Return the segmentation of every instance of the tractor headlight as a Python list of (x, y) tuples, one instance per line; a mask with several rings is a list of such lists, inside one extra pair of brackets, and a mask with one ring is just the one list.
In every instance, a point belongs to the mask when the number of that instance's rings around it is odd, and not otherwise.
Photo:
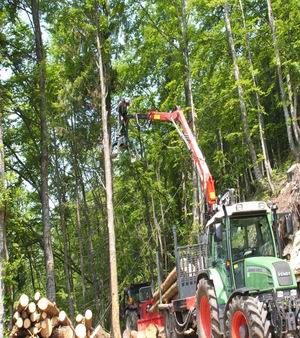
[(236, 206), (236, 211), (242, 211), (243, 209), (243, 204), (242, 203), (238, 203)]
[(283, 298), (284, 294), (283, 291), (277, 291), (277, 297), (279, 298)]
[(293, 289), (290, 291), (290, 295), (294, 297), (297, 296), (297, 290), (296, 289)]

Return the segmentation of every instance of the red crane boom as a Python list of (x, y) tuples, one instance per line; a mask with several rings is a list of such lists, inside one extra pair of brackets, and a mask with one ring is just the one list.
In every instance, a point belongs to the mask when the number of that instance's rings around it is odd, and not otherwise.
[(186, 144), (189, 150), (191, 151), (193, 160), (197, 169), (201, 182), (201, 188), (204, 195), (208, 204), (209, 210), (212, 211), (213, 205), (216, 204), (216, 194), (215, 190), (214, 181), (212, 177), (209, 169), (202, 152), (198, 145), (198, 144), (184, 115), (183, 111), (178, 109), (172, 112), (166, 112), (150, 111), (147, 115), (147, 119), (153, 121), (164, 121), (173, 123), (177, 131)]
[(132, 118), (145, 119), (156, 122), (172, 122), (180, 136), (184, 141), (189, 150), (191, 151), (193, 160), (194, 162), (201, 181), (201, 189), (208, 206), (208, 211), (212, 212), (214, 203), (216, 205), (216, 194), (215, 190), (214, 181), (212, 177), (202, 152), (200, 149), (182, 110), (178, 109), (174, 111), (170, 112), (165, 112), (151, 111), (146, 114), (127, 115), (127, 111), (127, 107), (125, 107), (126, 113), (123, 117), (123, 120), (126, 126), (128, 119)]

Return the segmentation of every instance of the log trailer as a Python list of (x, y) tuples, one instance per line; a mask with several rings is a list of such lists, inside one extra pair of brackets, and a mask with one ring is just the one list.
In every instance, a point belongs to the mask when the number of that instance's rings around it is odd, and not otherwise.
[[(173, 124), (190, 151), (200, 178), (202, 191), (206, 205), (207, 221), (197, 244), (178, 246), (175, 235), (175, 250), (178, 296), (167, 303), (159, 303), (157, 308), (164, 318), (164, 325), (167, 338), (181, 336), (193, 332), (202, 338), (221, 337), (244, 338), (300, 337), (300, 296), (295, 277), (288, 262), (282, 259), (276, 209), (276, 205), (258, 201), (235, 203), (231, 197), (232, 190), (228, 190), (221, 198), (217, 199), (213, 180), (202, 153), (183, 113), (180, 109), (170, 112), (151, 111), (147, 114), (128, 115), (121, 102), (120, 108), (123, 113), (123, 120), (127, 125), (130, 118), (146, 119), (155, 122), (169, 122)], [(286, 229), (292, 230), (290, 218)]]

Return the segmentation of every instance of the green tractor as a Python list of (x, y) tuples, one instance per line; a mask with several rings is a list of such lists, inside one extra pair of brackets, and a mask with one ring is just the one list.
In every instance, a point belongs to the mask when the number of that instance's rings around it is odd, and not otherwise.
[[(197, 301), (197, 313), (200, 331), (208, 327), (203, 319), (208, 315), (204, 312), (208, 309), (212, 319), (215, 319), (214, 308), (214, 302), (217, 301), (219, 321), (211, 319), (211, 330), (222, 331), (229, 337), (268, 337), (298, 336), (300, 326), (300, 303), (296, 280), (289, 263), (280, 258), (280, 250), (277, 221), (276, 208), (270, 209), (265, 202), (244, 202), (221, 208), (207, 223), (207, 241), (209, 251), (207, 257), (207, 270), (199, 274), (198, 278)], [(207, 303), (207, 308), (200, 306)]]
[(168, 336), (172, 337), (184, 334), (191, 328), (197, 331), (199, 337), (207, 338), (214, 337), (249, 338), (280, 337), (300, 337), (300, 300), (296, 280), (289, 263), (281, 258), (277, 221), (276, 206), (269, 207), (265, 202), (244, 202), (226, 206), (219, 206), (217, 211), (206, 224), (205, 233), (200, 237), (199, 244), (179, 247), (175, 238), (175, 247), (177, 278), (179, 297), (169, 305), (162, 304), (160, 308), (165, 314)]

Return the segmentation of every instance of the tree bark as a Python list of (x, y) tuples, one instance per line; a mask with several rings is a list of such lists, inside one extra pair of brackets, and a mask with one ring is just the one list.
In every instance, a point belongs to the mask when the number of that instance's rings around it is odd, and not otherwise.
[(78, 239), (79, 245), (80, 262), (81, 280), (81, 286), (83, 301), (84, 305), (86, 302), (86, 288), (84, 274), (85, 276), (84, 258), (83, 258), (82, 231), (81, 218), (80, 211), (80, 202), (79, 197), (78, 186), (76, 186), (76, 231)]
[(101, 95), (100, 99), (101, 103), (101, 109), (103, 137), (104, 164), (105, 170), (105, 179), (107, 210), (107, 217), (109, 237), (110, 274), (111, 288), (112, 316), (112, 334), (114, 338), (121, 338), (119, 315), (119, 303), (118, 288), (117, 265), (115, 235), (114, 213), (113, 198), (113, 192), (112, 171), (110, 142), (108, 126), (108, 114), (106, 106), (107, 89), (105, 76), (104, 72), (102, 43), (101, 34), (99, 26), (98, 16), (96, 22), (97, 32), (96, 36), (98, 65), (98, 72), (101, 91)]
[(162, 267), (163, 259), (163, 245), (161, 231), (161, 227), (159, 222), (157, 219), (154, 200), (152, 193), (151, 195), (152, 208), (153, 216), (153, 222), (155, 227), (156, 233), (156, 248), (158, 255), (157, 269), (159, 272), (161, 278), (163, 278), (163, 265)]
[(0, 112), (0, 337), (4, 337), (5, 321), (5, 309), (4, 305), (5, 299), (5, 287), (4, 282), (5, 270), (5, 263), (8, 257), (7, 248), (6, 230), (5, 221), (5, 178), (4, 155), (4, 146), (3, 142), (2, 121), (2, 107), (0, 107), (1, 111)]
[(48, 180), (48, 166), (49, 162), (48, 155), (48, 128), (47, 123), (46, 100), (46, 70), (45, 65), (46, 61), (43, 44), (39, 15), (39, 5), (37, 0), (31, 0), (31, 4), (32, 16), (34, 27), (35, 44), (37, 60), (37, 65), (39, 72), (39, 83), (38, 100), (40, 117), (41, 139), (41, 196), (42, 210), (43, 232), (44, 249), (46, 270), (47, 288), (47, 296), (51, 301), (55, 301), (56, 297), (55, 279), (54, 270), (54, 262), (52, 246), (49, 203)]
[(57, 151), (59, 146), (56, 141), (55, 131), (54, 133), (54, 137), (55, 159), (55, 165), (56, 183), (58, 199), (60, 219), (60, 224), (61, 230), (63, 237), (64, 264), (65, 279), (66, 283), (66, 287), (68, 295), (69, 314), (72, 319), (74, 318), (74, 300), (72, 286), (72, 275), (71, 271), (69, 267), (69, 252), (68, 239), (66, 225), (66, 215), (65, 208), (66, 202), (64, 181), (65, 177), (64, 172), (60, 172), (58, 155)]
[[(151, 280), (152, 284), (154, 281), (154, 266), (155, 266), (152, 253), (154, 251), (150, 248), (152, 248), (154, 244), (152, 238), (152, 228), (151, 221), (150, 208), (149, 195), (147, 189), (146, 190), (140, 180), (137, 180), (138, 189), (141, 191), (141, 194), (143, 198), (144, 203), (145, 217), (145, 221), (147, 228), (147, 233), (148, 239), (149, 249), (147, 253), (148, 255), (147, 259), (150, 272)], [(148, 171), (147, 155), (145, 152), (145, 148), (141, 137), (141, 133), (140, 126), (138, 126), (138, 139), (140, 147), (140, 155), (143, 161), (143, 166), (144, 172)], [(136, 171), (135, 169), (136, 175), (138, 175), (137, 169)]]
[(288, 95), (289, 99), (290, 109), (292, 120), (292, 125), (295, 138), (297, 144), (299, 145), (300, 143), (300, 130), (297, 119), (297, 115), (296, 108), (297, 108), (296, 104), (297, 100), (296, 101), (294, 97), (293, 99), (293, 93), (291, 77), (289, 71), (286, 76), (287, 82)]
[(81, 279), (81, 285), (83, 305), (86, 303), (86, 293), (85, 274), (85, 270), (83, 254), (83, 244), (84, 240), (82, 230), (81, 214), (80, 205), (80, 190), (79, 185), (80, 187), (79, 167), (78, 158), (78, 154), (75, 137), (76, 133), (76, 118), (73, 114), (71, 121), (71, 125), (73, 136), (71, 140), (71, 144), (73, 163), (73, 167), (75, 179), (75, 183), (76, 213), (76, 234), (78, 239), (79, 247), (79, 252)]
[(224, 175), (226, 174), (226, 166), (224, 157), (225, 155), (224, 148), (223, 137), (221, 128), (218, 128), (218, 134), (220, 145), (220, 150), (222, 154), (222, 171), (221, 169), (222, 175)]
[(94, 294), (95, 299), (95, 303), (97, 314), (99, 314), (100, 306), (100, 292), (98, 282), (97, 274), (95, 273), (96, 259), (93, 242), (92, 237), (93, 233), (91, 227), (91, 223), (90, 219), (88, 203), (87, 201), (85, 187), (80, 169), (79, 167), (79, 177), (81, 189), (83, 205), (83, 208), (84, 222), (87, 228), (88, 234), (88, 244), (88, 253), (90, 258), (89, 261), (90, 273), (92, 276), (93, 284), (95, 295)]
[(272, 168), (270, 162), (269, 153), (265, 136), (264, 120), (263, 115), (263, 108), (260, 101), (260, 96), (257, 90), (257, 79), (254, 70), (251, 48), (250, 43), (249, 36), (246, 23), (242, 1), (240, 0), (239, 1), (242, 17), (243, 25), (245, 32), (246, 47), (248, 56), (248, 61), (250, 66), (250, 70), (253, 84), (255, 88), (255, 94), (258, 116), (259, 132), (261, 145), (264, 158), (264, 163), (268, 180), (269, 186), (273, 194), (275, 191), (274, 186), (272, 180)]
[(290, 120), (290, 116), (287, 105), (287, 102), (282, 73), (282, 66), (279, 49), (277, 37), (276, 32), (276, 27), (272, 9), (272, 5), (271, 0), (267, 0), (269, 21), (271, 29), (272, 35), (273, 45), (275, 56), (279, 86), (280, 90), (282, 106), (283, 108), (287, 133), (288, 140), (290, 149), (294, 157), (297, 159), (299, 158), (299, 152), (296, 146), (293, 138), (291, 125)]
[(260, 169), (257, 163), (257, 156), (253, 142), (250, 135), (250, 130), (244, 96), (244, 91), (242, 86), (240, 82), (240, 74), (239, 67), (237, 61), (236, 53), (233, 35), (229, 15), (229, 6), (225, 4), (224, 9), (224, 15), (229, 45), (231, 53), (234, 69), (234, 75), (237, 86), (238, 93), (240, 105), (241, 117), (243, 125), (244, 135), (246, 143), (249, 147), (249, 150), (253, 168), (255, 177), (256, 180), (260, 180), (262, 177)]

